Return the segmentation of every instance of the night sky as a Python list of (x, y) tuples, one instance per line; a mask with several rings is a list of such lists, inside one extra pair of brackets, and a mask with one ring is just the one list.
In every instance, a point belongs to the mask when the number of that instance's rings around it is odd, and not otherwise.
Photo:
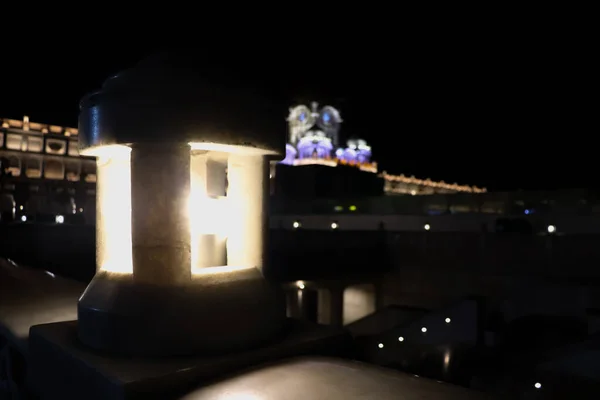
[[(372, 145), (375, 159), (383, 170), (439, 180), (484, 186), (492, 190), (517, 189), (536, 189), (598, 186), (595, 174), (594, 144), (598, 129), (587, 124), (592, 111), (591, 90), (587, 75), (589, 63), (575, 46), (558, 40), (483, 38), (474, 35), (467, 39), (437, 37), (410, 42), (357, 46), (328, 46), (326, 53), (310, 49), (297, 53), (280, 44), (254, 54), (233, 52), (217, 55), (207, 52), (207, 71), (235, 75), (236, 79), (264, 87), (281, 108), (272, 118), (287, 118), (288, 107), (301, 101), (307, 103), (313, 100), (339, 108), (343, 119), (341, 138), (352, 136), (364, 138)], [(76, 127), (79, 100), (84, 93), (99, 88), (104, 79), (154, 52), (157, 47), (132, 44), (125, 49), (98, 46), (92, 50), (78, 50), (76, 46), (28, 47), (27, 63), (16, 59), (0, 64), (0, 116), (14, 118), (28, 115), (31, 121)]]

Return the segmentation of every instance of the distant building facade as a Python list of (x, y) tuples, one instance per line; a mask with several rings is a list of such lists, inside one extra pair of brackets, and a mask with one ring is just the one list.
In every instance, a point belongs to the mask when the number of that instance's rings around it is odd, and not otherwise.
[[(378, 173), (378, 164), (371, 160), (373, 150), (364, 139), (349, 139), (345, 146), (341, 146), (339, 134), (342, 121), (341, 115), (337, 109), (331, 106), (319, 107), (318, 103), (313, 102), (310, 107), (302, 104), (291, 108), (288, 117), (289, 132), (285, 158), (279, 164), (299, 167), (314, 166), (318, 165), (329, 167), (348, 166), (356, 168), (362, 171), (376, 174), (381, 178), (382, 190), (386, 195), (420, 195), (462, 193), (485, 193), (487, 189), (466, 185), (460, 185), (456, 183), (437, 182), (429, 179), (418, 179), (413, 176), (393, 175), (386, 172)], [(372, 196), (377, 195), (378, 191), (366, 190), (363, 194)], [(272, 176), (276, 175), (275, 162), (272, 166)]]
[(0, 215), (3, 220), (20, 220), (24, 222), (30, 219), (53, 221), (56, 217), (60, 220), (83, 219), (93, 222), (95, 211), (95, 197), (96, 165), (94, 159), (80, 156), (78, 149), (78, 129), (30, 122), (26, 115), (22, 120), (0, 119)]
[[(400, 175), (392, 175), (385, 172), (379, 173), (376, 162), (372, 161), (371, 148), (364, 139), (350, 139), (342, 146), (339, 135), (342, 119), (338, 110), (331, 106), (320, 107), (316, 102), (309, 106), (301, 105), (291, 108), (287, 119), (289, 130), (285, 159), (271, 164), (271, 185), (274, 194), (281, 195), (289, 200), (307, 198), (342, 198), (377, 197), (385, 195), (419, 195), (463, 193), (467, 194), (484, 193), (485, 189), (466, 185), (450, 184)], [(80, 155), (78, 149), (78, 131), (74, 128), (31, 122), (26, 115), (22, 120), (0, 118), (0, 219), (4, 221), (19, 220), (24, 222), (32, 220), (53, 222), (55, 218), (66, 221), (88, 221), (92, 224), (95, 219), (95, 195), (96, 167), (94, 159)]]

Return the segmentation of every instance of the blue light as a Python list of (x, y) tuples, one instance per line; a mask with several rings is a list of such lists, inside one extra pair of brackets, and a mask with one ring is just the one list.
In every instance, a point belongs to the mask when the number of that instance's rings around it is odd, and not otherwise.
[(306, 118), (306, 114), (303, 112), (302, 112), (299, 117), (300, 122), (301, 121), (304, 121)]
[(326, 123), (330, 121), (330, 117), (329, 113), (324, 113), (323, 116), (323, 121), (326, 122)]
[(530, 214), (530, 210), (526, 209), (527, 210), (524, 210), (525, 215), (529, 215)]

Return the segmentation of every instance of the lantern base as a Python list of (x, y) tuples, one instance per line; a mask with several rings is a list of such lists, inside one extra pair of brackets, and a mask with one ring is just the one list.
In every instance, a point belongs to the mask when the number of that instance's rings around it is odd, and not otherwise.
[[(341, 356), (351, 356), (352, 338), (348, 333), (342, 330), (295, 320), (287, 320), (289, 329), (287, 334), (279, 340), (264, 346), (233, 354), (210, 357), (199, 356), (187, 357), (124, 357), (95, 352), (83, 346), (77, 338), (78, 322), (72, 321), (32, 326), (29, 340), (28, 379), (33, 392), (43, 399), (84, 399), (88, 400), (117, 399), (125, 400), (142, 399), (177, 399), (225, 374), (235, 373), (249, 367), (289, 357), (304, 355)], [(237, 334), (242, 338), (245, 332), (241, 331)]]
[(284, 295), (278, 287), (266, 281), (258, 269), (251, 268), (236, 271), (209, 273), (194, 277), (188, 284), (175, 286), (161, 286), (136, 283), (131, 274), (119, 274), (100, 271), (92, 280), (79, 301), (78, 308), (78, 336), (81, 342), (93, 349), (126, 355), (149, 356), (200, 355), (225, 354), (259, 346), (275, 339), (284, 334), (286, 317)]

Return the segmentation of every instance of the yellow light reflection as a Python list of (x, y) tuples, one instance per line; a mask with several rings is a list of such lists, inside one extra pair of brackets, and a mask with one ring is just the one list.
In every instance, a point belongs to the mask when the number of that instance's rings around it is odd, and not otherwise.
[(191, 249), (191, 259), (192, 271), (205, 267), (208, 267), (225, 264), (226, 260), (226, 256), (225, 246), (227, 238), (228, 227), (227, 208), (227, 200), (225, 197), (215, 198), (210, 198), (203, 194), (201, 190), (196, 190), (193, 186), (190, 195), (189, 203), (190, 233), (192, 246)]
[(204, 275), (219, 274), (230, 273), (244, 270), (252, 268), (251, 266), (217, 266), (213, 267), (192, 268), (192, 275)]
[(245, 146), (224, 144), (208, 142), (190, 142), (189, 144), (192, 150), (202, 150), (219, 152), (223, 152), (231, 154), (252, 155), (277, 155), (277, 152), (251, 147)]
[(111, 145), (86, 150), (86, 155), (97, 156), (97, 182), (96, 186), (97, 206), (97, 246), (96, 253), (97, 265), (101, 270), (118, 273), (133, 273), (132, 257), (131, 214), (131, 171), (130, 160), (131, 150), (128, 146), (116, 145)]
[(191, 265), (192, 271), (201, 268), (218, 266), (226, 264), (226, 244), (229, 218), (227, 210), (228, 202), (226, 196), (226, 160), (217, 161), (216, 159), (226, 157), (222, 152), (217, 154), (205, 151), (192, 151), (190, 167), (190, 195), (188, 205), (188, 213), (190, 221), (191, 253)]

